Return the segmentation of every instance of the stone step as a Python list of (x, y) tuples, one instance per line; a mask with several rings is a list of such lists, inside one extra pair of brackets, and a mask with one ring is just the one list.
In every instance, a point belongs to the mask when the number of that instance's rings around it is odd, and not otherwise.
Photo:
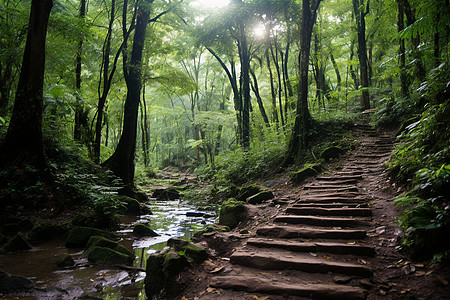
[(294, 207), (311, 207), (332, 208), (367, 208), (369, 207), (368, 203), (351, 203), (335, 202), (335, 201), (327, 203), (313, 203), (305, 201), (305, 203), (296, 203), (291, 206)]
[(345, 216), (364, 217), (368, 217), (372, 216), (372, 210), (369, 208), (330, 208), (308, 207), (289, 207), (286, 209), (286, 213), (297, 215), (305, 215), (328, 216)]
[(335, 217), (311, 216), (287, 215), (277, 216), (274, 220), (274, 222), (283, 223), (296, 224), (317, 226), (328, 227), (344, 227), (363, 226), (367, 226), (371, 224), (367, 220), (352, 218)]
[(330, 176), (317, 176), (316, 178), (317, 180), (328, 181), (336, 181), (345, 180), (343, 181), (351, 180), (355, 181), (355, 182), (363, 179), (363, 176), (359, 175), (334, 175)]
[(335, 176), (359, 176), (357, 175), (361, 176), (363, 173), (364, 172), (360, 171), (354, 170), (356, 171), (340, 171), (335, 173)]
[(360, 265), (352, 263), (333, 261), (329, 259), (324, 259), (312, 256), (308, 254), (302, 254), (289, 252), (273, 251), (251, 251), (237, 250), (230, 256), (231, 263), (254, 268), (266, 270), (278, 270), (291, 269), (311, 273), (326, 273), (330, 272), (348, 275), (354, 275), (364, 277), (371, 277), (373, 273), (371, 268), (364, 265)]
[(378, 165), (376, 166), (381, 165), (382, 165), (382, 162), (378, 161), (370, 161), (364, 160), (366, 161), (357, 160), (353, 160), (352, 163), (358, 165), (367, 165), (371, 166)]
[(304, 227), (292, 226), (276, 226), (267, 226), (258, 228), (256, 232), (258, 235), (282, 238), (300, 238), (331, 239), (364, 239), (366, 236), (366, 231), (364, 230), (333, 229), (321, 229)]
[(234, 276), (219, 276), (211, 278), (208, 286), (215, 288), (236, 290), (239, 291), (245, 291), (251, 293), (259, 293), (273, 295), (285, 295), (299, 297), (304, 297), (308, 299), (326, 299), (335, 300), (339, 299), (354, 300), (366, 299), (367, 293), (363, 288), (333, 284), (304, 284), (288, 282), (288, 283), (281, 282), (254, 276), (248, 276), (236, 275)]
[(344, 191), (351, 191), (355, 192), (359, 190), (358, 189), (356, 186), (352, 185), (348, 185), (330, 184), (320, 184), (317, 183), (313, 184), (307, 184), (304, 186), (304, 190), (308, 190), (312, 189), (317, 190), (327, 190)]
[(295, 252), (323, 252), (337, 254), (348, 254), (368, 256), (375, 256), (375, 249), (369, 246), (354, 244), (323, 242), (303, 242), (284, 240), (278, 240), (259, 238), (250, 238), (247, 242), (248, 245), (254, 246), (262, 248), (278, 248)]
[(315, 184), (334, 185), (352, 185), (358, 182), (358, 180), (354, 179), (346, 179), (325, 177), (316, 177), (316, 181)]
[(360, 154), (354, 155), (354, 157), (359, 158), (376, 159), (384, 158), (391, 154), (389, 153), (382, 153), (384, 154), (376, 153), (373, 153), (369, 154)]
[(343, 192), (326, 190), (324, 193), (316, 193), (319, 191), (315, 190), (310, 190), (304, 195), (307, 196), (317, 198), (339, 197), (344, 198), (354, 198), (360, 196), (362, 196), (362, 194), (358, 192)]

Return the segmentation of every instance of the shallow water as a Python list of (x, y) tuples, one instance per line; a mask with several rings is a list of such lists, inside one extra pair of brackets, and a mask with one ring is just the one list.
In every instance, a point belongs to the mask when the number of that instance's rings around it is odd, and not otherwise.
[[(138, 271), (128, 271), (106, 266), (90, 265), (86, 259), (81, 258), (82, 250), (68, 249), (64, 247), (64, 241), (60, 240), (42, 244), (29, 251), (19, 252), (0, 256), (0, 267), (9, 273), (28, 277), (34, 281), (38, 290), (32, 295), (23, 294), (21, 299), (42, 299), (76, 299), (83, 295), (87, 295), (107, 299), (120, 299), (125, 297), (139, 299), (145, 299), (143, 291), (143, 281), (146, 272)], [(153, 215), (143, 215), (139, 217), (131, 216), (125, 216), (121, 218), (121, 229), (117, 232), (122, 238), (121, 243), (129, 249), (133, 249), (136, 255), (134, 267), (145, 268), (145, 263), (149, 255), (163, 249), (166, 245), (166, 241), (172, 237), (187, 239), (191, 238), (194, 232), (201, 229), (206, 225), (214, 223), (214, 218), (192, 217), (187, 217), (185, 213), (196, 211), (195, 207), (179, 200), (169, 201), (158, 201), (154, 199), (148, 203)], [(137, 223), (146, 223), (161, 236), (155, 237), (137, 238), (132, 235), (133, 226)], [(76, 267), (58, 270), (55, 265), (56, 258), (65, 253), (71, 254), (76, 262)]]

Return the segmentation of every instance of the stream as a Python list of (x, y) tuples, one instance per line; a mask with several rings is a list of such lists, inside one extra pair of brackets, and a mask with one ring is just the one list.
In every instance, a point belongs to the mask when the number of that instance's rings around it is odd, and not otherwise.
[[(0, 256), (0, 268), (9, 273), (24, 276), (33, 280), (36, 286), (36, 290), (32, 295), (24, 294), (9, 299), (75, 299), (79, 298), (100, 299), (145, 299), (145, 293), (143, 289), (143, 282), (146, 274), (138, 268), (144, 268), (148, 256), (164, 248), (168, 239), (175, 237), (190, 239), (193, 233), (214, 222), (214, 212), (210, 211), (199, 212), (194, 206), (180, 200), (160, 201), (151, 198), (148, 205), (153, 214), (149, 215), (133, 216), (123, 216), (120, 220), (120, 229), (116, 232), (121, 238), (120, 243), (129, 249), (133, 249), (136, 256), (132, 270), (124, 270), (114, 267), (90, 264), (86, 259), (81, 257), (83, 251), (79, 249), (69, 249), (64, 246), (64, 239), (41, 244), (29, 251), (5, 254)], [(139, 238), (132, 235), (133, 227), (135, 223), (146, 223), (160, 236)], [(62, 269), (57, 269), (55, 265), (56, 258), (65, 253), (72, 255), (76, 263), (74, 267)], [(191, 212), (197, 212), (192, 216), (186, 216)]]

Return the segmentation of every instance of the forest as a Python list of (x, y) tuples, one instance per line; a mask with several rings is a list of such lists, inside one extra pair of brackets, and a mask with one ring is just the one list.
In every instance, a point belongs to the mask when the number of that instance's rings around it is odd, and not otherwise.
[(10, 242), (19, 235), (33, 244), (65, 236), (75, 226), (90, 226), (104, 230), (117, 230), (121, 215), (126, 215), (135, 204), (142, 215), (147, 209), (145, 204), (156, 186), (172, 175), (182, 176), (180, 182), (163, 189), (164, 193), (175, 193), (195, 207), (218, 212), (228, 199), (237, 197), (243, 187), (284, 176), (292, 178), (300, 171), (313, 169), (315, 173), (328, 172), (330, 163), (339, 164), (339, 154), (350, 152), (359, 146), (354, 130), (366, 126), (391, 133), (395, 140), (393, 151), (385, 167), (398, 215), (397, 223), (403, 233), (397, 249), (410, 258), (445, 266), (450, 260), (450, 198), (450, 73), (449, 66), (450, 0), (72, 0), (0, 0), (0, 259), (9, 252)]

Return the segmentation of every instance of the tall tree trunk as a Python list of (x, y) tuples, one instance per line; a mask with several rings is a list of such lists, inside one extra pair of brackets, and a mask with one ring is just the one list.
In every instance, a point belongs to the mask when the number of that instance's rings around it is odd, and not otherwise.
[(342, 81), (339, 69), (333, 54), (330, 50), (330, 59), (331, 61), (336, 74), (337, 80), (337, 86), (340, 87)]
[(147, 24), (149, 23), (150, 8), (148, 4), (154, 1), (141, 1), (137, 15), (133, 45), (128, 72), (128, 77), (126, 81), (127, 87), (127, 95), (124, 107), (124, 117), (122, 134), (114, 154), (103, 164), (113, 171), (114, 174), (121, 178), (127, 187), (134, 187), (134, 179), (135, 163), (134, 163), (136, 148), (138, 112), (142, 85), (142, 55), (145, 41)]
[(282, 128), (284, 128), (284, 122), (285, 124), (284, 116), (282, 98), (282, 89), (281, 72), (278, 60), (278, 55), (277, 44), (275, 40), (275, 51), (274, 51), (272, 42), (270, 45), (270, 48), (272, 59), (274, 63), (277, 74), (278, 84), (278, 102), (280, 114), (280, 117)]
[[(97, 116), (95, 130), (95, 137), (93, 150), (94, 158), (94, 163), (100, 163), (100, 155), (102, 130), (104, 110), (111, 83), (109, 79), (110, 75), (109, 71), (111, 46), (112, 33), (115, 16), (115, 0), (112, 0), (111, 5), (110, 21), (107, 34), (103, 48), (103, 57), (101, 73), (98, 90), (99, 99), (97, 109)], [(103, 84), (103, 89), (101, 93), (101, 87)]]
[[(357, 70), (355, 71), (353, 67), (353, 65), (351, 62), (350, 67), (350, 74), (353, 80), (355, 89), (359, 89), (360, 83), (360, 82), (357, 75)], [(352, 63), (354, 56), (354, 42), (355, 42), (352, 38), (350, 49), (350, 60)]]
[(295, 162), (300, 158), (301, 150), (306, 148), (309, 142), (308, 139), (309, 130), (311, 129), (312, 122), (308, 107), (308, 89), (309, 85), (308, 80), (308, 72), (310, 52), (310, 47), (313, 27), (316, 18), (317, 10), (320, 4), (321, 0), (313, 0), (311, 5), (309, 0), (303, 0), (302, 5), (302, 13), (300, 54), (299, 53), (300, 80), (295, 121), (288, 147), (287, 153), (281, 167), (284, 167)]
[(47, 28), (49, 17), (53, 4), (53, 0), (33, 0), (31, 4), (31, 8), (27, 38), (14, 106), (11, 119), (5, 139), (0, 149), (0, 157), (1, 164), (21, 165), (28, 164), (43, 170), (47, 167), (47, 162), (44, 149), (42, 131), (43, 99), (43, 88), (45, 64), (45, 47)]
[(5, 66), (0, 62), (0, 82), (2, 82), (2, 84), (0, 84), (0, 116), (1, 116), (5, 115), (9, 101), (9, 97), (11, 88), (12, 78), (12, 63), (8, 62), (7, 62)]
[[(400, 72), (401, 90), (401, 94), (403, 98), (408, 97), (409, 92), (409, 88), (407, 72), (406, 67), (406, 55), (405, 40), (401, 38), (399, 40), (399, 58)], [(403, 31), (405, 27), (404, 24), (404, 9), (403, 5), (402, 0), (397, 0), (398, 10), (398, 23), (397, 21), (398, 28), (398, 32)]]
[(244, 23), (240, 23), (240, 51), (241, 73), (242, 82), (241, 89), (243, 107), (242, 114), (242, 145), (241, 145), (244, 149), (248, 149), (250, 145), (250, 58), (248, 52), (248, 47)]
[[(80, 35), (80, 39), (78, 45), (76, 56), (76, 88), (78, 92), (77, 97), (77, 101), (75, 109), (75, 114), (74, 135), (74, 139), (81, 141), (82, 139), (82, 123), (87, 124), (82, 120), (86, 115), (84, 112), (84, 107), (83, 102), (81, 98), (81, 75), (82, 59), (83, 41), (84, 37)], [(86, 13), (86, 0), (81, 0), (80, 6), (79, 17), (84, 20)]]
[(259, 90), (257, 79), (255, 74), (254, 71), (250, 69), (250, 72), (252, 76), (253, 80), (252, 89), (256, 97), (258, 105), (259, 108), (264, 121), (267, 126), (271, 126), (270, 125), (264, 106), (260, 95)]
[(361, 109), (363, 110), (370, 109), (370, 100), (368, 88), (369, 86), (368, 65), (366, 37), (365, 30), (366, 32), (365, 16), (369, 13), (369, 8), (370, 0), (368, 0), (366, 9), (364, 6), (364, 0), (353, 0), (353, 6), (356, 19), (357, 28), (358, 46), (358, 55), (360, 67), (360, 79), (362, 88), (361, 101)]
[(271, 91), (271, 98), (272, 108), (273, 122), (275, 122), (278, 128), (279, 123), (278, 114), (276, 104), (276, 94), (274, 86), (273, 78), (273, 74), (271, 66), (269, 52), (267, 48), (265, 52), (265, 53), (267, 64), (267, 65), (269, 72), (269, 76)]

